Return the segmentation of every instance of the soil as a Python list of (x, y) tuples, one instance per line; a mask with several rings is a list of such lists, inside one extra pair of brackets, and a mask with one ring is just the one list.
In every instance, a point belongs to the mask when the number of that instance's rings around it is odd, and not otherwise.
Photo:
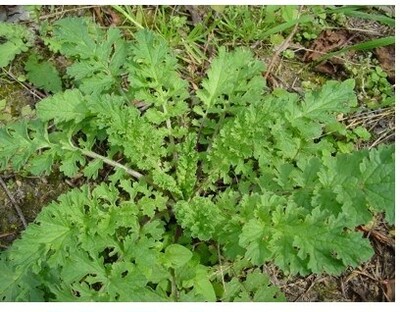
[(8, 197), (4, 189), (0, 187), (0, 248), (7, 248), (20, 234), (23, 229), (23, 225), (16, 212), (15, 207), (12, 202), (14, 200), (22, 211), (27, 223), (33, 222), (41, 209), (61, 194), (67, 191), (69, 188), (67, 184), (63, 182), (61, 176), (54, 174), (46, 178), (24, 177), (11, 174), (1, 174), (6, 184), (8, 189), (12, 196), (13, 200)]
[[(1, 172), (0, 176), (4, 182), (12, 198), (9, 197), (3, 187), (0, 187), (0, 248), (6, 248), (18, 237), (24, 228), (23, 224), (16, 211), (13, 201), (18, 205), (21, 210), (23, 215), (28, 223), (33, 222), (37, 215), (46, 204), (55, 199), (62, 193), (67, 191), (69, 187), (60, 174), (54, 173), (48, 177), (44, 178), (32, 177), (28, 175), (18, 175), (10, 171), (6, 172)], [(24, 84), (1, 81), (0, 99), (5, 99), (7, 104), (5, 108), (0, 113), (0, 125), (4, 122), (14, 121), (18, 118), (30, 118), (34, 105), (37, 100), (35, 93), (32, 93)]]

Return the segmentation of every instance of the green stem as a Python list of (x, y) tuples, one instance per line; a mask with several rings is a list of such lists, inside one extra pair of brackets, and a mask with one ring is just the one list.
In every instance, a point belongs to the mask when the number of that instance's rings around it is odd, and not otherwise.
[[(168, 119), (166, 121), (167, 128), (169, 132), (169, 136), (170, 142), (172, 146), (173, 150), (173, 162), (176, 163), (178, 159), (175, 142), (174, 138), (172, 134), (172, 126), (170, 118), (168, 116)], [(168, 113), (168, 110), (166, 104), (164, 104), (165, 102), (165, 100), (163, 100), (163, 104), (162, 105), (164, 112), (167, 116)]]
[(127, 104), (130, 104), (131, 102), (131, 101), (124, 90), (123, 90), (121, 86), (119, 86), (119, 91), (120, 95), (124, 97), (126, 101)]
[(219, 131), (222, 127), (225, 120), (225, 119), (227, 112), (230, 108), (230, 104), (228, 103), (226, 103), (226, 107), (224, 104), (224, 110), (222, 114), (221, 114), (217, 124), (215, 128), (207, 149), (207, 154), (210, 149), (215, 138), (219, 132)]
[(130, 175), (138, 179), (144, 176), (140, 173), (121, 164), (117, 162), (107, 158), (94, 152), (80, 149), (83, 155), (87, 156), (91, 158), (98, 159), (102, 160), (103, 162), (108, 164), (114, 167), (120, 168), (122, 169)]
[(77, 150), (81, 152), (84, 155), (91, 158), (95, 159), (99, 159), (103, 161), (105, 163), (114, 167), (123, 169), (125, 172), (137, 179), (139, 179), (143, 177), (144, 176), (140, 173), (121, 164), (108, 158), (91, 151), (86, 150), (79, 148), (75, 146), (70, 142), (70, 147), (63, 147), (66, 149), (72, 150), (76, 151)]
[(204, 123), (205, 123), (208, 112), (208, 108), (207, 108), (203, 117), (202, 118), (202, 119), (198, 132), (196, 143), (197, 146), (199, 143), (201, 133), (204, 127)]
[(174, 301), (177, 302), (178, 300), (178, 292), (176, 282), (175, 272), (174, 269), (170, 269), (171, 279), (171, 294), (172, 296)]

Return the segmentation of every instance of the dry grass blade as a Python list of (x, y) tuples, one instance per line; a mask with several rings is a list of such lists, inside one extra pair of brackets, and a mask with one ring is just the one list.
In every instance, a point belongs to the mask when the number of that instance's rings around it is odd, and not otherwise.
[[(289, 44), (296, 32), (299, 24), (299, 22), (297, 22), (289, 36), (287, 37), (277, 49), (272, 58), (268, 68), (264, 76), (267, 80), (268, 79), (271, 72), (275, 66), (280, 54), (281, 53), (288, 48)], [(301, 6), (299, 10), (298, 17), (299, 20), (303, 6)]]

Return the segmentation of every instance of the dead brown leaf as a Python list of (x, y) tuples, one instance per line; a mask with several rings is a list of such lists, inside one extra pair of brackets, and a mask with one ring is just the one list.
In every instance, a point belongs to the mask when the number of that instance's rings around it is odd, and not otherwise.
[(381, 47), (375, 49), (375, 53), (376, 57), (379, 61), (382, 68), (386, 73), (388, 75), (388, 79), (391, 83), (395, 84), (395, 45), (390, 45), (388, 46)]
[[(353, 37), (348, 31), (344, 29), (336, 30), (329, 30), (329, 29), (322, 32), (314, 41), (311, 45), (307, 52), (304, 54), (303, 59), (304, 62), (312, 62), (316, 61), (324, 55), (333, 51), (338, 50), (344, 47)], [(332, 58), (321, 63), (316, 66), (315, 70), (319, 72), (333, 76), (338, 73), (341, 68), (342, 70), (343, 59), (336, 57), (332, 57)]]

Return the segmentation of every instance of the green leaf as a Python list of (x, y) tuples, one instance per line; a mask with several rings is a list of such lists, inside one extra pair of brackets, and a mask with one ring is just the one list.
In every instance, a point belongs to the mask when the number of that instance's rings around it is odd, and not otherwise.
[[(181, 78), (177, 72), (178, 67), (177, 60), (173, 55), (164, 39), (147, 30), (142, 30), (136, 33), (137, 43), (132, 46), (133, 59), (133, 63), (128, 65), (130, 83), (135, 93), (135, 98), (149, 104), (164, 105), (161, 100), (169, 100), (178, 102), (183, 100), (188, 97), (187, 89), (187, 82)], [(152, 91), (155, 91), (157, 96), (152, 95)]]
[(45, 129), (45, 125), (39, 121), (25, 122), (27, 121), (21, 121), (0, 129), (0, 168), (5, 168), (10, 162), (15, 170), (20, 170), (39, 149), (51, 147), (47, 137), (47, 133)]
[(264, 33), (264, 36), (268, 36), (279, 32), (285, 31), (285, 30), (290, 28), (297, 24), (305, 24), (313, 21), (313, 17), (310, 15), (302, 15), (301, 17), (287, 21), (287, 22), (280, 24), (269, 29)]
[(179, 268), (186, 264), (192, 257), (192, 252), (184, 246), (176, 244), (170, 244), (165, 250), (165, 257), (168, 262), (169, 262), (172, 268)]
[(395, 19), (384, 15), (377, 14), (373, 14), (357, 11), (343, 11), (344, 15), (351, 16), (364, 19), (370, 20), (377, 21), (383, 24), (385, 24), (392, 27), (395, 27)]
[(171, 118), (182, 116), (187, 112), (188, 108), (185, 100), (189, 97), (187, 81), (183, 80), (180, 75), (177, 59), (174, 55), (164, 39), (147, 30), (141, 30), (136, 33), (136, 38), (137, 42), (132, 46), (132, 60), (127, 63), (128, 77), (133, 95), (136, 101), (140, 101), (152, 107), (145, 113), (146, 119), (157, 125), (166, 122), (169, 134), (171, 138), (172, 132)]
[(40, 63), (38, 56), (32, 53), (25, 64), (25, 69), (27, 72), (27, 79), (37, 87), (46, 91), (54, 93), (62, 91), (62, 84), (61, 79), (57, 70), (50, 62), (46, 61), (41, 61)]
[(191, 202), (181, 201), (177, 202), (174, 208), (176, 217), (179, 223), (183, 228), (188, 230), (192, 237), (196, 237), (202, 240), (209, 240), (215, 235), (219, 226), (223, 219), (217, 206), (212, 202), (210, 198), (197, 196), (192, 198)]
[(4, 67), (8, 65), (15, 57), (17, 55), (28, 50), (29, 47), (33, 45), (33, 37), (31, 32), (24, 26), (18, 24), (6, 23), (0, 22), (0, 38), (2, 39), (0, 42), (0, 67)]
[(99, 169), (100, 171), (103, 167), (104, 163), (100, 159), (96, 159), (96, 160), (91, 161), (85, 166), (83, 170), (83, 174), (88, 178), (95, 179), (98, 177)]
[(248, 291), (249, 295), (254, 292), (253, 300), (251, 301), (258, 302), (265, 302), (284, 301), (284, 295), (280, 292), (279, 288), (274, 286), (270, 285), (270, 281), (268, 277), (265, 273), (259, 272), (261, 270), (257, 269), (247, 275), (246, 279), (243, 283), (244, 289)]
[(0, 300), (3, 301), (10, 301), (14, 299), (15, 298), (17, 298), (20, 293), (20, 288), (18, 287), (18, 283), (19, 279), (16, 275), (13, 268), (12, 267), (7, 265), (5, 261), (6, 260), (0, 259), (0, 271), (2, 275), (2, 281), (0, 284)]
[(346, 113), (350, 111), (352, 107), (356, 106), (357, 101), (353, 91), (355, 83), (354, 80), (349, 79), (341, 83), (334, 81), (329, 81), (324, 85), (320, 91), (311, 93), (306, 93), (302, 108), (302, 115), (310, 119), (316, 119), (322, 122), (328, 122), (332, 120), (332, 118), (328, 118), (327, 113), (335, 112), (340, 113)]
[(390, 224), (394, 224), (395, 218), (395, 190), (394, 145), (389, 146), (384, 146), (376, 150), (371, 151), (368, 159), (364, 159), (360, 165), (360, 169), (362, 177), (360, 182), (361, 189), (367, 201), (374, 211), (384, 211), (386, 219)]
[[(365, 261), (373, 255), (373, 251), (369, 243), (363, 239), (361, 233), (345, 233), (341, 221), (347, 217), (341, 217), (336, 220), (329, 219), (327, 227), (330, 231), (321, 229), (314, 232), (315, 227), (310, 224), (315, 224), (318, 218), (322, 217), (317, 209), (314, 213), (305, 219), (305, 223), (308, 229), (307, 236), (301, 235), (294, 237), (293, 246), (299, 248), (298, 256), (303, 259), (308, 259), (308, 268), (313, 272), (325, 272), (336, 275), (341, 273), (344, 267), (349, 266), (354, 266), (361, 262)], [(329, 245), (323, 242), (331, 241)], [(335, 237), (334, 241), (331, 240)]]
[(87, 59), (91, 58), (96, 48), (96, 44), (95, 39), (98, 34), (98, 29), (86, 19), (75, 17), (68, 17), (60, 20), (54, 23), (54, 38), (60, 45), (60, 52), (68, 56), (78, 56), (83, 59)]
[(13, 267), (9, 266), (5, 259), (0, 259), (0, 271), (2, 275), (0, 286), (0, 301), (4, 302), (17, 301), (27, 301), (25, 300), (39, 301), (43, 297), (43, 293), (38, 288), (40, 282), (32, 276), (27, 275), (26, 272), (20, 270), (16, 270)]
[(55, 153), (51, 151), (46, 151), (42, 153), (42, 154), (35, 157), (30, 161), (29, 170), (32, 174), (36, 175), (40, 175), (44, 173), (47, 175), (49, 175), (51, 171), (53, 163), (55, 162)]
[(254, 60), (250, 51), (237, 49), (232, 53), (227, 53), (224, 48), (220, 48), (217, 56), (213, 61), (210, 68), (207, 72), (207, 78), (202, 80), (202, 88), (198, 90), (196, 94), (203, 103), (207, 112), (217, 104), (224, 104), (224, 95), (228, 97), (229, 101), (233, 104), (243, 106), (247, 103), (255, 103), (263, 94), (265, 83), (260, 74), (264, 69), (264, 64)]
[(148, 287), (146, 287), (147, 281), (146, 277), (137, 270), (131, 263), (123, 262), (117, 262), (112, 265), (112, 270), (109, 276), (106, 291), (110, 294), (114, 301), (118, 301), (129, 302), (133, 301), (140, 302), (153, 302), (166, 301), (166, 299), (156, 293)]
[(297, 6), (296, 6), (284, 5), (281, 10), (282, 14), (282, 17), (286, 22), (291, 21), (296, 19), (298, 14)]
[(159, 169), (157, 169), (153, 171), (153, 180), (155, 184), (165, 190), (167, 190), (171, 192), (180, 196), (181, 196), (181, 192), (177, 184), (175, 179), (171, 176), (164, 172)]
[[(389, 146), (373, 150), (368, 153), (364, 151), (355, 152), (350, 155), (341, 155), (334, 159), (327, 160), (327, 167), (322, 169), (319, 174), (320, 180), (322, 184), (322, 188), (317, 188), (316, 194), (320, 194), (324, 189), (325, 195), (330, 200), (326, 200), (326, 206), (322, 206), (323, 209), (330, 206), (337, 201), (342, 211), (347, 214), (349, 226), (355, 226), (369, 222), (372, 217), (372, 212), (385, 212), (387, 219), (390, 223), (394, 222), (394, 177), (393, 146)], [(315, 199), (316, 205), (320, 199)]]
[(85, 277), (90, 276), (91, 280), (95, 280), (97, 282), (106, 282), (108, 278), (107, 277), (107, 273), (104, 266), (101, 258), (91, 259), (89, 255), (85, 252), (81, 251), (69, 255), (65, 260), (61, 274), (63, 280), (68, 284), (72, 284), (73, 282), (80, 281), (84, 280)]
[(72, 17), (60, 20), (55, 23), (54, 38), (59, 44), (59, 49), (62, 54), (76, 59), (76, 62), (67, 68), (67, 74), (74, 78), (80, 90), (86, 94), (98, 94), (109, 90), (119, 82), (118, 75), (122, 74), (122, 67), (125, 63), (127, 55), (127, 50), (125, 42), (121, 38), (121, 34), (119, 30), (111, 27), (105, 33), (95, 24), (83, 18)]
[(62, 164), (60, 165), (60, 169), (65, 175), (69, 177), (73, 177), (77, 174), (79, 169), (78, 164), (78, 163), (81, 165), (85, 165), (86, 161), (85, 159), (79, 151), (65, 151), (65, 159), (62, 160)]
[(124, 106), (124, 98), (114, 95), (106, 95), (104, 96), (91, 96), (88, 100), (88, 107), (92, 115), (96, 115), (97, 117), (94, 123), (98, 128), (106, 131), (108, 141), (116, 148), (121, 148), (127, 158), (134, 166), (144, 170), (155, 169), (157, 177), (162, 185), (172, 189), (176, 188), (172, 177), (163, 173), (159, 163), (160, 159), (166, 155), (166, 150), (164, 146), (164, 140), (166, 132), (161, 129), (157, 129), (146, 120), (139, 115), (139, 111), (134, 107), (128, 107)]
[(188, 135), (186, 139), (182, 144), (179, 149), (179, 157), (176, 171), (177, 177), (177, 182), (183, 194), (184, 198), (189, 198), (193, 191), (197, 180), (197, 174), (196, 176), (197, 169), (197, 165), (199, 157), (195, 149), (196, 145), (196, 137), (193, 133)]
[(202, 265), (198, 265), (196, 269), (196, 276), (194, 279), (194, 289), (196, 293), (202, 295), (206, 301), (211, 302), (215, 302), (216, 300), (216, 296), (214, 288), (208, 277), (207, 272)]
[(276, 302), (285, 301), (284, 295), (280, 292), (279, 288), (271, 285), (269, 280), (266, 274), (261, 273), (259, 269), (254, 270), (246, 275), (246, 279), (241, 283), (238, 278), (234, 277), (226, 285), (226, 290), (224, 294), (224, 299), (228, 301), (240, 302), (244, 301), (265, 302)]
[(3, 100), (0, 100), (0, 110), (3, 110), (6, 106), (7, 103), (5, 99), (1, 99)]
[(211, 8), (217, 12), (219, 13), (223, 13), (224, 10), (226, 6), (224, 5), (211, 5)]
[(265, 229), (266, 228), (265, 224), (257, 220), (253, 219), (246, 223), (241, 233), (239, 241), (239, 245), (247, 249), (245, 256), (255, 265), (260, 265), (266, 261), (270, 255), (269, 251), (266, 247), (264, 242), (269, 238)]
[(52, 96), (40, 101), (37, 105), (37, 111), (39, 118), (43, 121), (48, 121), (53, 119), (57, 123), (69, 121), (73, 121), (77, 124), (90, 115), (86, 102), (81, 92), (76, 89), (72, 90), (67, 90), (62, 93), (58, 93)]

